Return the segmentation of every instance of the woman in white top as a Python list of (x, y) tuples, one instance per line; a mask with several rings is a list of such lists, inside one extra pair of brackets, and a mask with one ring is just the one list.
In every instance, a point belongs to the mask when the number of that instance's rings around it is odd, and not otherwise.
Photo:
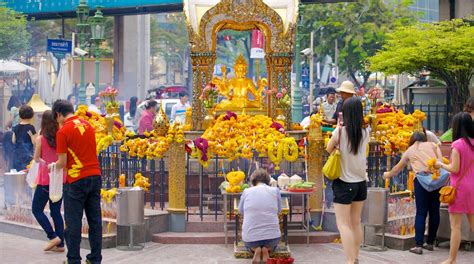
[(334, 151), (339, 141), (339, 148), (341, 155), (341, 177), (333, 182), (334, 204), (337, 224), (348, 263), (352, 264), (358, 262), (359, 249), (362, 241), (361, 215), (363, 204), (367, 197), (366, 150), (369, 139), (369, 130), (364, 127), (362, 102), (356, 97), (351, 97), (344, 102), (342, 110), (344, 126), (338, 126), (333, 133), (326, 150), (330, 153)]
[(281, 197), (279, 189), (274, 187), (270, 187), (270, 177), (267, 171), (263, 169), (258, 169), (251, 175), (250, 180), (253, 187), (244, 190), (242, 194), (238, 209), (243, 216), (242, 239), (246, 247), (254, 253), (253, 263), (260, 263), (261, 259), (266, 264), (269, 257), (269, 252), (276, 249), (281, 237), (278, 214), (281, 212)]

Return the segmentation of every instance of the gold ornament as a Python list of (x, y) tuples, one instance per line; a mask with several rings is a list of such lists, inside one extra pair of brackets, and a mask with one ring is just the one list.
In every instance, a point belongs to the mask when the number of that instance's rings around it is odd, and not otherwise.
[(153, 125), (155, 133), (159, 136), (165, 136), (170, 126), (168, 118), (162, 107), (162, 103), (160, 103), (160, 107), (159, 111), (156, 116)]

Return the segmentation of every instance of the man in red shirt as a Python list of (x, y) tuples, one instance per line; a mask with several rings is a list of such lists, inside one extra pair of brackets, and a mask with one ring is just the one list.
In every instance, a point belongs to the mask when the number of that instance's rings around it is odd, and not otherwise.
[(87, 262), (92, 264), (101, 263), (102, 229), (101, 209), (100, 204), (101, 174), (96, 149), (95, 132), (92, 126), (87, 122), (74, 115), (74, 109), (72, 104), (65, 100), (57, 100), (54, 104), (52, 110), (55, 117), (60, 127), (56, 135), (58, 160), (56, 164), (56, 169), (63, 169), (67, 170), (67, 181), (64, 187), (64, 214), (66, 226), (65, 233), (65, 237), (68, 250), (67, 257), (67, 264), (81, 264), (80, 250), (82, 221), (83, 212), (85, 212), (89, 228), (89, 240), (91, 253), (86, 256)]

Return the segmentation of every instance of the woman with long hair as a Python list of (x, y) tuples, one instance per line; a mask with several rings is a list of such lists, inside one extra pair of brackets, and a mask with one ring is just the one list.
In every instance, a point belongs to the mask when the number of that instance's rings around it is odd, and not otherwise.
[(450, 160), (450, 164), (444, 164), (439, 161), (436, 165), (445, 169), (450, 172), (451, 185), (455, 187), (456, 191), (456, 196), (454, 202), (449, 205), (450, 224), (451, 228), (450, 247), (450, 257), (442, 264), (452, 264), (456, 263), (456, 259), (461, 239), (461, 230), (462, 216), (466, 213), (471, 230), (474, 231), (474, 123), (469, 113), (462, 112), (455, 115), (452, 122), (453, 136), (452, 151)]
[[(64, 252), (64, 224), (60, 209), (61, 210), (62, 199), (56, 202), (52, 202), (49, 198), (49, 174), (48, 165), (57, 161), (58, 157), (56, 153), (56, 133), (58, 130), (58, 124), (55, 119), (51, 110), (47, 110), (43, 114), (42, 118), (40, 135), (36, 139), (34, 158), (34, 160), (40, 164), (38, 174), (36, 179), (37, 183), (32, 203), (32, 211), (34, 216), (47, 235), (49, 241), (43, 251), (47, 251)], [(49, 202), (50, 214), (54, 224), (54, 230), (49, 220), (44, 213), (45, 204)]]
[(369, 132), (367, 128), (364, 128), (363, 111), (363, 107), (361, 101), (356, 97), (352, 97), (345, 100), (342, 108), (343, 118), (343, 126), (339, 125), (335, 130), (327, 146), (327, 152), (332, 153), (338, 145), (341, 156), (341, 177), (333, 181), (334, 204), (336, 216), (336, 222), (340, 233), (344, 250), (348, 264), (358, 263), (359, 248), (362, 242), (362, 238), (361, 215), (363, 204), (367, 197), (366, 154), (366, 150), (369, 139)]
[(138, 113), (137, 105), (138, 103), (138, 97), (134, 96), (130, 98), (129, 112), (125, 114), (124, 121), (125, 126), (128, 130), (132, 131), (136, 131), (138, 127), (140, 113)]
[[(414, 187), (416, 207), (415, 228), (415, 238), (416, 246), (410, 249), (410, 252), (416, 254), (423, 254), (423, 248), (428, 250), (433, 251), (438, 228), (440, 221), (440, 212), (439, 189), (425, 189), (418, 177), (432, 177), (431, 173), (426, 173), (430, 170), (427, 165), (427, 161), (432, 158), (436, 158), (438, 160), (442, 160), (442, 156), (441, 151), (437, 144), (428, 141), (427, 135), (422, 132), (414, 132), (410, 138), (409, 147), (402, 157), (398, 164), (394, 166), (392, 170), (383, 174), (385, 179), (395, 176), (409, 163), (413, 171), (415, 172)], [(425, 244), (424, 242), (426, 222), (426, 218), (429, 213), (429, 221), (428, 236)]]

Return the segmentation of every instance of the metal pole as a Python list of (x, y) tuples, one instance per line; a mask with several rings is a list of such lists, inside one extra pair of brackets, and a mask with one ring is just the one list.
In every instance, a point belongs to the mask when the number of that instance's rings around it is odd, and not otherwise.
[(313, 105), (314, 97), (313, 99), (314, 81), (314, 67), (313, 58), (314, 54), (313, 50), (314, 40), (314, 31), (311, 32), (310, 48), (311, 52), (309, 56), (310, 75), (310, 100), (309, 104), (310, 108), (310, 113), (314, 112), (313, 111)]
[(97, 94), (100, 88), (99, 86), (100, 84), (100, 80), (99, 76), (100, 72), (100, 43), (98, 42), (96, 43), (95, 60), (95, 94)]
[(85, 67), (85, 59), (83, 55), (81, 56), (80, 73), (80, 79), (79, 96), (79, 104), (87, 104), (86, 101), (86, 96), (85, 79), (85, 75), (84, 71)]
[[(300, 25), (301, 21), (298, 22), (296, 37), (295, 54), (295, 74), (296, 72), (295, 84), (292, 103), (292, 118), (294, 122), (300, 122), (303, 117), (302, 94), (302, 87), (300, 86), (301, 76), (301, 56), (300, 52), (301, 44), (298, 34), (300, 31), (301, 27)], [(300, 8), (300, 12), (302, 12), (301, 7)]]

